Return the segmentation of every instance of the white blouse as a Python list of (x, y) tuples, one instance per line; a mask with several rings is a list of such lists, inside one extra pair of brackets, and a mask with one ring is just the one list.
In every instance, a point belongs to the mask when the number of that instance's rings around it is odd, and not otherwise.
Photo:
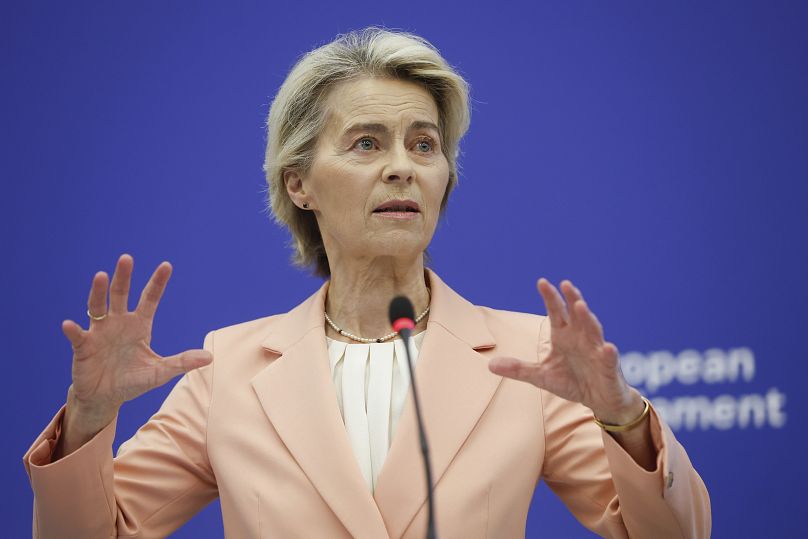
[[(403, 340), (399, 339), (385, 343), (351, 344), (327, 338), (331, 375), (335, 386), (338, 403), (353, 450), (364, 478), (371, 492), (374, 492), (378, 475), (382, 467), (406, 399), (410, 380)], [(410, 340), (410, 351), (415, 366), (424, 333), (420, 332)]]

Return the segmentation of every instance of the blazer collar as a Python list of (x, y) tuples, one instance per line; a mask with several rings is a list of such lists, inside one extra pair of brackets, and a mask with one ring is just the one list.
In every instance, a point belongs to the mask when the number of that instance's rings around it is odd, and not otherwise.
[(340, 412), (330, 371), (324, 329), (324, 302), (328, 284), (326, 282), (316, 293), (288, 313), (271, 318), (271, 329), (260, 345), (270, 354), (278, 355), (250, 381), (264, 411), (278, 435), (306, 476), (352, 537), (387, 537), (387, 532), (379, 510), (366, 486), (349, 441)]
[[(352, 536), (401, 538), (411, 526), (426, 525), (426, 487), (412, 398), (408, 397), (372, 497), (363, 479), (340, 414), (329, 367), (324, 328), (324, 306), (328, 285), (327, 281), (316, 293), (286, 314), (273, 317), (270, 330), (260, 345), (270, 353), (280, 355), (252, 379), (251, 383), (266, 414), (278, 434), (314, 486)], [(487, 360), (476, 351), (496, 346), (481, 310), (450, 289), (432, 270), (425, 270), (431, 290), (430, 315), (415, 374), (431, 451), (433, 487), (437, 484), (485, 410), (501, 380), (487, 369)]]

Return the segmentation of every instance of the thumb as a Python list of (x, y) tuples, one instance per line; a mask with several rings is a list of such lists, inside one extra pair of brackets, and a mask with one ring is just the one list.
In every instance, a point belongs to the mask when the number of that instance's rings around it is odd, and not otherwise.
[(157, 384), (161, 385), (176, 376), (209, 364), (213, 361), (213, 356), (209, 351), (200, 349), (191, 349), (175, 355), (162, 358), (157, 364), (158, 371), (157, 376)]
[(495, 374), (505, 377), (527, 382), (540, 387), (543, 385), (543, 376), (541, 364), (527, 362), (511, 357), (496, 357), (489, 361), (489, 370)]

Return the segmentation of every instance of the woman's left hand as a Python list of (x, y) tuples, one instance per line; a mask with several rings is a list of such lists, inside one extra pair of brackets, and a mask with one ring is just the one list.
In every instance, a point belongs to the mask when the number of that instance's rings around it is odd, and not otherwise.
[(530, 362), (508, 357), (497, 357), (490, 361), (489, 368), (493, 373), (533, 384), (569, 401), (579, 402), (590, 408), (598, 419), (608, 424), (625, 424), (640, 415), (644, 405), (637, 390), (628, 385), (624, 378), (620, 367), (618, 351), (614, 344), (605, 341), (602, 327), (595, 315), (590, 311), (579, 290), (569, 281), (563, 281), (560, 286), (564, 298), (554, 286), (543, 278), (538, 281), (537, 286), (546, 306), (551, 326), (551, 345), (549, 354), (538, 362)]

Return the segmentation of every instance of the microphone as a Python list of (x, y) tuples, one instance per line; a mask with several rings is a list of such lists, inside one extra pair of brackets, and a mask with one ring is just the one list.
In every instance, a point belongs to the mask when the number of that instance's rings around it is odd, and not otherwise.
[(392, 327), (402, 338), (404, 342), (416, 415), (421, 449), (426, 474), (428, 509), (427, 539), (436, 539), (434, 516), (434, 505), (432, 489), (432, 472), (429, 457), (429, 451), (421, 413), (409, 344), (409, 340), (415, 325), (414, 319), (415, 315), (414, 308), (410, 300), (404, 296), (397, 296), (391, 302), (389, 308), (389, 319)]
[(414, 320), (415, 316), (414, 307), (408, 298), (404, 296), (397, 296), (391, 302), (389, 308), (389, 318), (393, 329), (405, 339), (410, 338), (412, 330), (415, 326)]

